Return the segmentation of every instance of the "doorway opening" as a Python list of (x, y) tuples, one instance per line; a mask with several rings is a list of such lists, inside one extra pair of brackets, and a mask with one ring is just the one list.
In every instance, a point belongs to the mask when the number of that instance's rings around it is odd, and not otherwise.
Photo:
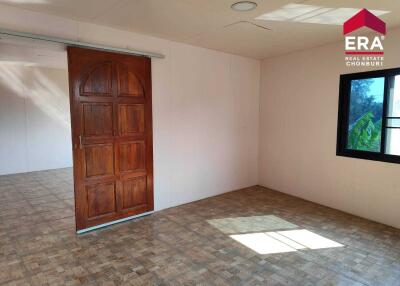
[(15, 219), (7, 221), (16, 223), (16, 227), (20, 227), (26, 224), (34, 225), (39, 229), (46, 224), (59, 230), (60, 228), (71, 229), (75, 228), (72, 149), (67, 56), (65, 47), (31, 40), (21, 40), (14, 38), (1, 36), (0, 43), (0, 175), (1, 211), (10, 218), (15, 214)]
[(3, 202), (9, 206), (10, 211), (20, 218), (22, 214), (15, 211), (19, 207), (23, 208), (22, 213), (36, 224), (48, 219), (55, 221), (65, 218), (70, 226), (76, 224), (76, 229), (79, 233), (151, 213), (153, 209), (153, 177), (151, 67), (151, 60), (147, 57), (76, 47), (67, 47), (63, 44), (3, 35), (0, 39), (0, 88), (2, 92), (0, 100), (0, 133), (3, 137), (0, 141), (0, 184), (5, 192), (9, 191)]

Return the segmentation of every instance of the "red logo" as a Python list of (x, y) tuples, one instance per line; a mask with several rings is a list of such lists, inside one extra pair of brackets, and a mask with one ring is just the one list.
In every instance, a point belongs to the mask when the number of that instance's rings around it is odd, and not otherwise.
[(386, 25), (383, 21), (373, 14), (366, 9), (363, 9), (358, 13), (344, 23), (343, 27), (343, 31), (344, 35), (348, 34), (363, 27), (367, 27), (375, 31), (384, 35), (386, 34)]
[[(366, 9), (362, 9), (362, 10), (345, 22), (343, 26), (343, 32), (345, 36), (345, 53), (348, 55), (384, 55), (383, 46), (384, 35), (386, 35), (386, 25), (383, 21), (373, 14)], [(361, 28), (366, 27), (376, 32), (381, 34), (381, 36), (376, 36), (372, 38), (365, 36), (355, 36), (347, 35)]]

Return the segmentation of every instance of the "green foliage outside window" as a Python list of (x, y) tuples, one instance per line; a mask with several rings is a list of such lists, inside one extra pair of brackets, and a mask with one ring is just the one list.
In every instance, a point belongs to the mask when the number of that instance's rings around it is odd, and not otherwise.
[(376, 152), (380, 152), (381, 136), (383, 101), (383, 92), (384, 82), (383, 78), (377, 78), (373, 79), (369, 79), (353, 80), (351, 84), (350, 109), (349, 112), (349, 124), (347, 148), (354, 150)]
[(381, 133), (382, 119), (374, 123), (373, 120), (374, 116), (372, 112), (367, 112), (353, 125), (349, 131), (348, 138), (348, 148), (355, 150), (378, 152), (380, 151)]

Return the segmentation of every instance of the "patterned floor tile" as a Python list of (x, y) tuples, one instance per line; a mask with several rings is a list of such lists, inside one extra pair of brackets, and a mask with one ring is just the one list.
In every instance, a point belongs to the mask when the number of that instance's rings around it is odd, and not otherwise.
[[(77, 236), (75, 230), (72, 170), (68, 168), (23, 174), (0, 176), (0, 285), (16, 286), (35, 285), (225, 285), (272, 285), (363, 285), (400, 285), (400, 231), (383, 225), (260, 187), (252, 187), (158, 212), (150, 216)], [(271, 246), (262, 241), (246, 241), (249, 247), (233, 239), (231, 235), (251, 235), (245, 237), (267, 237), (278, 245), (283, 245), (291, 251), (265, 254), (252, 250), (261, 248), (268, 252)], [(286, 231), (296, 234), (312, 233), (322, 240), (305, 241), (306, 237), (286, 237)], [(334, 242), (341, 247), (326, 247), (322, 244)]]

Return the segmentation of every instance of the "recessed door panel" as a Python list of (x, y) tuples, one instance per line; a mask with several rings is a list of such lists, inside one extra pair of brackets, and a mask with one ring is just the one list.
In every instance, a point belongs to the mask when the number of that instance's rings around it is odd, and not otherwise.
[(114, 151), (113, 144), (97, 144), (95, 145), (91, 145), (85, 146), (85, 162), (86, 176), (87, 178), (92, 177), (99, 176), (114, 175)]
[(153, 210), (153, 173), (151, 95), (151, 64), (148, 58), (73, 47), (68, 47), (68, 54), (74, 165), (74, 178), (76, 221), (77, 231), (82, 229)]
[(145, 144), (142, 140), (137, 142), (127, 142), (119, 144), (119, 156), (120, 172), (126, 172), (144, 170), (145, 168)]
[(114, 182), (109, 183), (86, 186), (87, 193), (88, 203), (88, 219), (95, 219), (101, 216), (113, 214), (116, 212), (116, 192)]
[(137, 133), (143, 133), (145, 130), (145, 119), (144, 104), (121, 104), (118, 109), (119, 129), (119, 135), (124, 136), (134, 135)]
[(146, 176), (141, 176), (143, 177), (138, 177), (129, 179), (122, 182), (122, 209), (128, 209), (136, 207), (147, 203), (147, 195)]
[(137, 75), (131, 71), (125, 66), (121, 64), (117, 65), (118, 77), (118, 96), (142, 97), (143, 97), (144, 93), (143, 86), (139, 79)]
[(84, 76), (82, 80), (84, 82), (80, 86), (81, 95), (92, 96), (112, 96), (112, 62), (101, 62), (92, 67), (88, 66), (89, 70)]
[(83, 103), (82, 108), (83, 136), (87, 137), (92, 136), (113, 136), (113, 105), (110, 103)]

